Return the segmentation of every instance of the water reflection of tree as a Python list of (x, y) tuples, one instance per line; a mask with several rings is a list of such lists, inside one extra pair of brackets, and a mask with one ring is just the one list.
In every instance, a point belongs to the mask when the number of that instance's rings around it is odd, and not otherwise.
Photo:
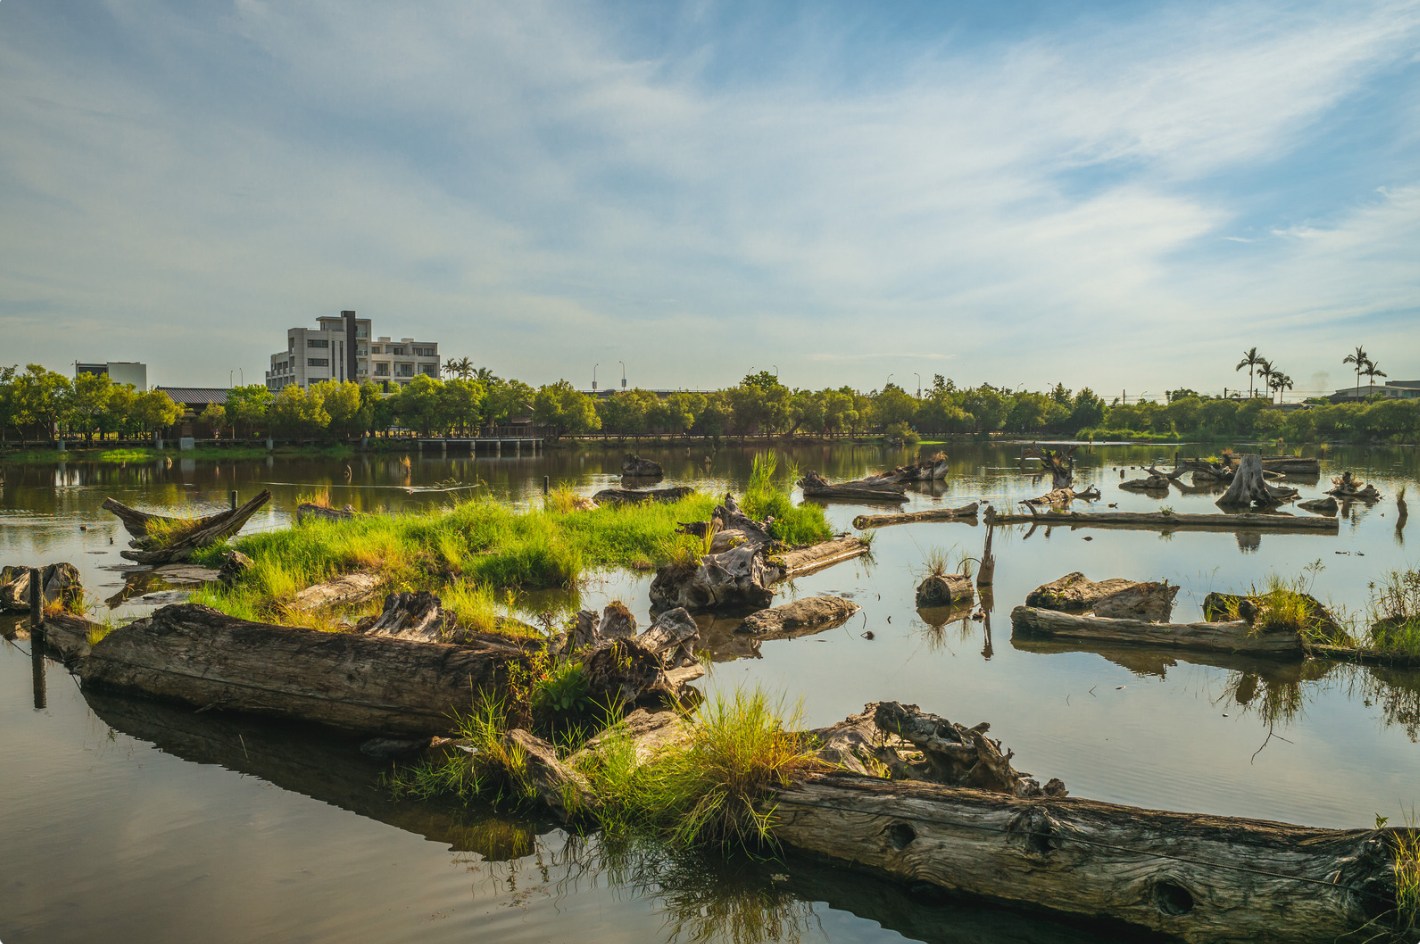
[(1411, 742), (1420, 741), (1420, 670), (1390, 668), (1379, 666), (1353, 667), (1347, 694), (1353, 697), (1360, 696), (1368, 707), (1380, 707), (1382, 718), (1386, 725), (1397, 725), (1403, 728)]

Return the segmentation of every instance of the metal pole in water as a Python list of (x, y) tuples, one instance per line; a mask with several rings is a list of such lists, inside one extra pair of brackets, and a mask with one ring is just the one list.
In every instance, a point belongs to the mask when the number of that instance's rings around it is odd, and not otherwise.
[(41, 571), (37, 568), (30, 568), (30, 632), (33, 694), (35, 710), (46, 709), (47, 697), (43, 657), (44, 639), (43, 616), (44, 596)]

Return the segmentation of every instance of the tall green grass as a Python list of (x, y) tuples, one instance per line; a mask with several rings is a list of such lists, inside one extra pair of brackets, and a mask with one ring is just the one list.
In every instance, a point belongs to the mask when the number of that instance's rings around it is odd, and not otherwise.
[(792, 504), (790, 494), (792, 483), (799, 478), (798, 469), (790, 465), (783, 476), (778, 475), (778, 454), (773, 452), (764, 452), (754, 455), (750, 476), (741, 505), (745, 513), (754, 519), (774, 518), (768, 531), (775, 539), (791, 546), (800, 546), (822, 542), (832, 537), (833, 533), (822, 506), (811, 503)]
[(1368, 647), (1391, 654), (1420, 657), (1420, 570), (1392, 571), (1382, 582), (1371, 584), (1372, 598), (1370, 609), (1370, 625), (1366, 642)]

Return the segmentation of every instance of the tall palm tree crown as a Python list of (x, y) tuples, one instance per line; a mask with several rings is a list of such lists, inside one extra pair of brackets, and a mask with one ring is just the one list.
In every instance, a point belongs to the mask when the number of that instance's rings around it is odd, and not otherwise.
[(1371, 365), (1371, 361), (1363, 347), (1357, 346), (1354, 352), (1348, 355), (1343, 358), (1343, 364), (1354, 364), (1356, 371), (1356, 395), (1359, 399), (1359, 378), (1361, 374), (1365, 370), (1367, 365)]
[(1256, 347), (1252, 347), (1245, 352), (1242, 360), (1235, 366), (1235, 371), (1240, 370), (1245, 366), (1249, 369), (1249, 397), (1253, 396), (1253, 387), (1254, 369), (1261, 359)]

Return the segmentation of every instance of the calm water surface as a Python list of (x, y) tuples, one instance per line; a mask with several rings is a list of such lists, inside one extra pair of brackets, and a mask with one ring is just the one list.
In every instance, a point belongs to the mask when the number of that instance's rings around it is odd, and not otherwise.
[[(396, 803), (378, 786), (379, 767), (329, 735), (81, 692), (61, 667), (45, 667), (44, 707), (37, 710), (23, 622), (0, 623), (18, 638), (1, 644), (0, 835), (8, 865), (0, 879), (0, 941), (88, 941), (637, 941), (1088, 941), (1092, 933), (991, 908), (923, 901), (892, 885), (806, 862), (728, 864), (676, 856), (658, 848), (615, 848), (541, 824), (436, 804)], [(1008, 613), (1032, 587), (1076, 569), (1096, 578), (1166, 579), (1181, 586), (1174, 619), (1195, 619), (1208, 591), (1244, 591), (1272, 575), (1309, 576), (1313, 592), (1341, 612), (1364, 615), (1372, 582), (1393, 569), (1416, 569), (1420, 532), (1396, 532), (1395, 491), (1420, 477), (1416, 450), (1330, 450), (1320, 482), (1348, 467), (1379, 485), (1385, 500), (1345, 511), (1339, 536), (1268, 534), (1241, 541), (1233, 534), (997, 529), (997, 576), (988, 619), (917, 613), (912, 595), (930, 552), (979, 557), (985, 529), (955, 522), (881, 529), (870, 557), (798, 580), (784, 595), (832, 592), (855, 598), (864, 611), (846, 626), (817, 636), (757, 644), (731, 638), (728, 621), (703, 623), (716, 662), (702, 686), (711, 691), (758, 685), (800, 710), (805, 725), (829, 724), (877, 699), (905, 700), (969, 725), (986, 719), (1026, 771), (1063, 778), (1074, 794), (1152, 807), (1251, 816), (1330, 826), (1370, 826), (1379, 812), (1397, 822), (1420, 798), (1420, 673), (1333, 665), (1277, 666), (1253, 660), (1121, 649), (1075, 650), (1012, 641)], [(80, 568), (89, 594), (121, 616), (137, 614), (181, 592), (135, 579), (117, 553), (127, 540), (116, 520), (98, 507), (107, 495), (149, 509), (212, 510), (268, 486), (276, 497), (248, 529), (285, 528), (300, 496), (328, 487), (332, 501), (366, 511), (418, 509), (469, 493), (425, 490), (469, 483), (514, 504), (539, 501), (543, 476), (589, 493), (618, 481), (619, 451), (591, 449), (524, 458), (367, 457), (350, 460), (163, 461), (121, 465), (6, 466), (0, 497), (0, 565), (70, 560)], [(1003, 506), (1049, 488), (1018, 464), (1019, 445), (953, 445), (950, 479), (912, 497), (908, 510), (981, 499)], [(1101, 508), (1215, 511), (1208, 495), (1146, 496), (1118, 490), (1119, 469), (1172, 457), (1173, 447), (1082, 446), (1077, 480), (1101, 485)], [(723, 492), (743, 485), (752, 452), (695, 446), (646, 452), (666, 465), (669, 479)], [(799, 467), (842, 479), (909, 460), (915, 451), (813, 446), (788, 451)], [(647, 620), (649, 576), (614, 573), (589, 576), (576, 599), (539, 599), (535, 606), (598, 606), (619, 597)], [(839, 528), (874, 507), (832, 504), (828, 514)], [(1305, 498), (1327, 486), (1299, 481)]]

